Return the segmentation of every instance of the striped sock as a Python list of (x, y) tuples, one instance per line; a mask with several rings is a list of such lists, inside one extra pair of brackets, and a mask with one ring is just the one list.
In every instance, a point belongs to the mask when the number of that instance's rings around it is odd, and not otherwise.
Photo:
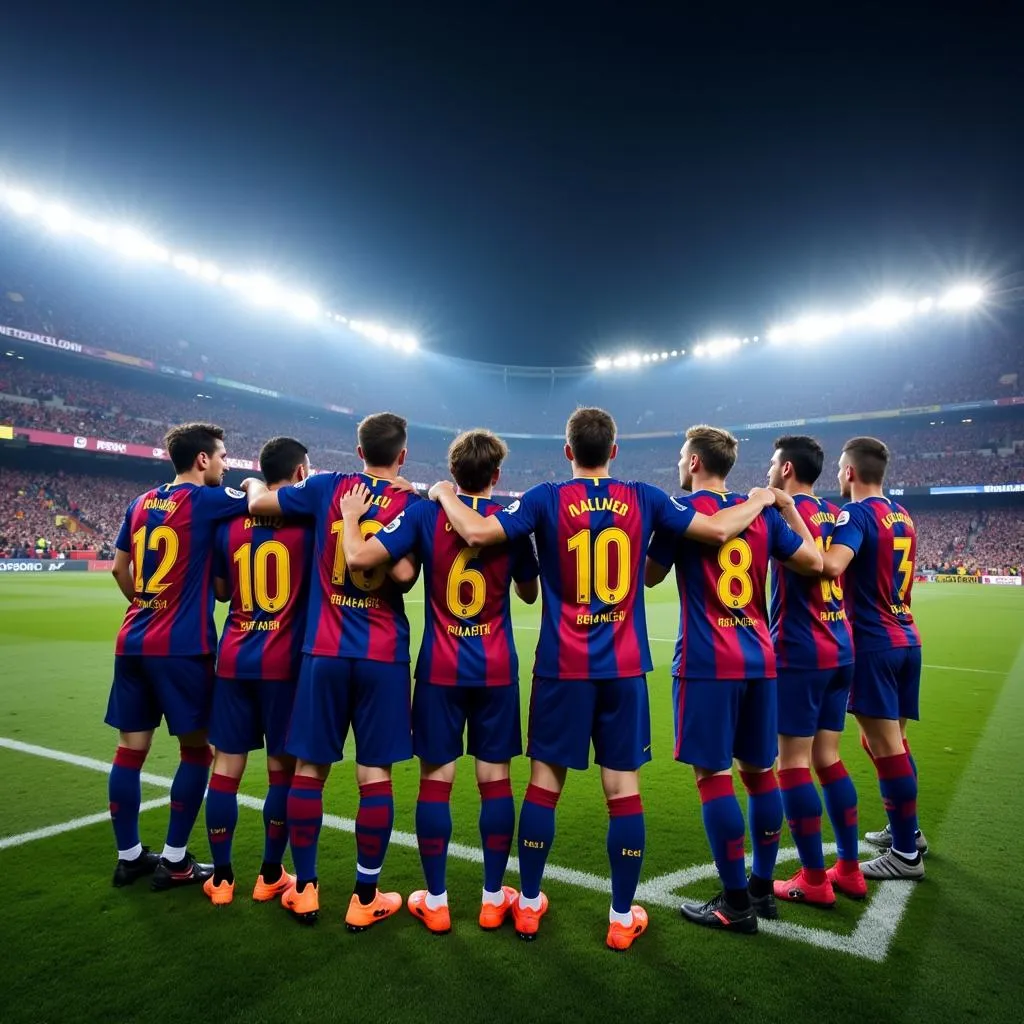
[(417, 841), (428, 892), (435, 897), (446, 893), (446, 871), (447, 853), (452, 831), (452, 820), (450, 802), (452, 783), (437, 780), (421, 779), (415, 815)]
[(213, 861), (215, 868), (215, 881), (234, 881), (231, 869), (233, 836), (238, 820), (238, 803), (237, 796), (240, 780), (215, 773), (211, 777), (206, 802), (206, 826)]
[(618, 914), (629, 914), (639, 881), (642, 867), (645, 842), (645, 821), (641, 797), (637, 794), (608, 800), (609, 825), (607, 836), (607, 849), (611, 870), (612, 910)]
[(764, 882), (770, 881), (776, 864), (784, 815), (783, 806), (778, 783), (772, 769), (764, 772), (739, 772), (748, 794), (748, 815), (753, 857), (752, 876)]
[(491, 893), (498, 893), (502, 887), (516, 825), (514, 799), (510, 780), (506, 778), (498, 781), (480, 783), (478, 787), (481, 799), (479, 825), (484, 865), (484, 889)]
[(170, 815), (165, 849), (182, 850), (186, 847), (204, 798), (213, 753), (208, 745), (199, 747), (181, 747), (179, 766), (174, 777), (170, 793)]
[(702, 817), (714, 861), (725, 891), (746, 892), (747, 885), (744, 852), (745, 825), (741, 809), (735, 795), (732, 774), (710, 776), (697, 781), (702, 807)]
[(876, 758), (876, 765), (880, 789), (891, 829), (893, 850), (909, 857), (916, 857), (917, 809), (917, 781), (908, 756), (905, 752), (894, 756)]
[(531, 900), (539, 899), (543, 871), (555, 836), (555, 811), (560, 793), (529, 784), (520, 812), (518, 838), (521, 884), (521, 893), (524, 898)]
[(785, 815), (807, 879), (811, 884), (822, 884), (826, 880), (821, 830), (822, 802), (813, 783), (809, 767), (780, 770), (778, 778)]
[(361, 898), (367, 891), (366, 887), (372, 886), (375, 892), (392, 831), (394, 816), (394, 804), (392, 784), (390, 780), (364, 784), (359, 787), (360, 798), (356, 819), (357, 864), (356, 881), (362, 902), (367, 903), (373, 900)]
[(129, 860), (137, 858), (142, 853), (139, 829), (139, 819), (141, 799), (141, 770), (147, 756), (148, 750), (136, 750), (118, 745), (108, 780), (108, 793), (109, 809), (119, 858)]
[(840, 864), (858, 870), (859, 845), (858, 800), (856, 789), (841, 759), (830, 766), (818, 772), (818, 777), (821, 784), (825, 803), (836, 839)]
[(317, 860), (318, 842), (323, 820), (323, 797), (324, 781), (313, 777), (294, 775), (287, 799), (287, 818), (289, 842), (297, 878), (297, 887), (300, 892), (307, 882), (315, 883), (317, 879)]

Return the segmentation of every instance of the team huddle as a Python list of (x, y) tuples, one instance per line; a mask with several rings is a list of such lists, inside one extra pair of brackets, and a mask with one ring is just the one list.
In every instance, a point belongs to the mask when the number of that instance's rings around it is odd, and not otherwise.
[[(359, 932), (399, 912), (403, 897), (378, 885), (394, 823), (392, 765), (417, 756), (421, 769), (415, 828), (426, 886), (405, 900), (409, 912), (436, 934), (451, 930), (446, 874), (456, 762), (465, 751), (475, 759), (483, 869), (479, 927), (498, 930), (509, 917), (521, 939), (536, 938), (549, 903), (541, 886), (568, 771), (598, 764), (607, 804), (611, 894), (607, 946), (624, 951), (649, 927), (646, 911), (635, 903), (646, 843), (639, 770), (652, 757), (647, 675), (652, 669), (643, 592), (674, 571), (681, 606), (673, 667), (674, 759), (692, 767), (721, 892), (705, 904), (682, 904), (683, 918), (708, 927), (755, 934), (759, 920), (778, 917), (778, 900), (832, 907), (837, 893), (862, 900), (869, 880), (920, 879), (927, 846), (917, 822), (917, 773), (905, 735), (906, 721), (917, 719), (922, 649), (910, 609), (916, 542), (912, 517), (882, 493), (889, 450), (876, 438), (852, 438), (838, 460), (842, 510), (812, 493), (824, 463), (821, 445), (809, 436), (778, 438), (765, 486), (740, 495), (726, 487), (739, 444), (726, 430), (691, 427), (679, 457), (681, 497), (610, 475), (617, 452), (615, 422), (603, 409), (578, 409), (567, 422), (565, 452), (572, 478), (533, 487), (506, 507), (491, 497), (508, 447), (486, 429), (460, 434), (448, 451), (452, 482), (437, 483), (425, 500), (401, 477), (407, 439), (406, 420), (388, 412), (365, 418), (357, 430), (363, 473), (311, 473), (306, 447), (294, 438), (274, 437), (260, 451), (261, 480), (224, 488), (225, 434), (215, 425), (187, 424), (170, 430), (165, 444), (177, 477), (131, 502), (118, 538), (113, 574), (129, 605), (118, 639), (106, 722), (120, 732), (108, 788), (118, 857), (115, 887), (149, 876), (154, 890), (198, 884), (213, 905), (231, 904), (236, 886), (231, 851), (248, 753), (266, 747), (265, 845), (252, 899), (277, 900), (301, 922), (319, 917), (318, 849), (325, 782), (353, 730), (358, 791), (355, 882), (344, 921)], [(141, 769), (162, 718), (181, 746), (162, 852), (141, 845)], [(511, 615), (512, 593), (527, 604), (543, 599), (526, 743), (531, 775), (517, 818), (509, 765), (522, 751), (518, 662)], [(864, 749), (875, 765), (888, 825), (864, 837), (880, 855), (860, 863), (857, 794), (838, 750), (847, 711), (856, 715)], [(414, 673), (403, 597), (423, 574), (424, 628)], [(773, 878), (785, 818), (802, 866), (788, 881)], [(204, 798), (212, 864), (199, 864), (186, 847)], [(744, 859), (746, 823), (732, 783), (735, 763), (747, 794), (753, 863), (748, 877)], [(838, 860), (826, 869), (821, 832), (822, 797), (836, 837)], [(519, 858), (520, 888), (504, 884), (514, 838)], [(217, 599), (230, 605), (219, 641), (213, 616)]]

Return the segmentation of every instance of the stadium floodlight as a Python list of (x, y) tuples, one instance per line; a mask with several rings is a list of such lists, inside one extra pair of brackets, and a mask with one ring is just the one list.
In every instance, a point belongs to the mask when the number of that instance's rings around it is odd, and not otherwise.
[(769, 329), (767, 333), (767, 338), (770, 343), (776, 344), (785, 342), (789, 335), (789, 330), (782, 326), (776, 326)]
[(678, 350), (672, 350), (670, 355), (674, 358), (678, 356), (679, 354)]
[(913, 315), (915, 308), (914, 304), (908, 301), (894, 297), (888, 296), (876, 301), (864, 312), (864, 321), (873, 326), (881, 328), (889, 328), (897, 325)]
[(668, 351), (663, 351), (660, 353), (660, 357), (663, 361), (664, 360), (669, 358), (669, 354)]
[(191, 276), (198, 276), (201, 266), (199, 261), (196, 257), (185, 254), (177, 254), (172, 257), (171, 263), (177, 269)]
[(418, 341), (413, 335), (405, 335), (400, 344), (400, 348), (407, 353), (414, 353), (418, 348)]
[(597, 359), (594, 365), (595, 369), (599, 371), (606, 371), (612, 367), (612, 359), (605, 357)]
[(642, 361), (645, 363), (650, 363), (652, 358), (650, 354), (644, 354), (642, 357)]
[(639, 354), (635, 352), (629, 354), (628, 359), (628, 365), (632, 367), (636, 367), (640, 365), (641, 361), (641, 358)]
[(310, 296), (304, 295), (294, 296), (289, 308), (293, 314), (301, 319), (313, 320), (320, 315), (321, 308), (318, 302)]
[(35, 196), (26, 190), (16, 189), (6, 189), (4, 195), (7, 204), (18, 214), (24, 216), (30, 216), (38, 209), (39, 203)]
[(624, 355), (620, 355), (614, 359), (613, 365), (617, 368), (622, 368), (628, 365), (628, 357)]
[(111, 240), (114, 247), (120, 254), (129, 258), (165, 262), (169, 260), (169, 253), (167, 249), (152, 242), (134, 228), (128, 227), (121, 227), (114, 232)]
[(43, 211), (43, 222), (50, 230), (56, 233), (64, 233), (72, 230), (75, 226), (75, 217), (66, 207), (58, 203), (47, 203)]
[(918, 314), (926, 314), (932, 311), (935, 304), (933, 298), (927, 297), (919, 300), (916, 307)]
[(967, 309), (979, 303), (984, 298), (984, 291), (982, 287), (976, 284), (967, 283), (955, 286), (948, 291), (939, 302), (940, 306), (945, 309)]

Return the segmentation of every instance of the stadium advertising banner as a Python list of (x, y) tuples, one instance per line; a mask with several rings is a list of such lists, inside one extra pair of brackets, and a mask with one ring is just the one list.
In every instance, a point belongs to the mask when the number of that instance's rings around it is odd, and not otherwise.
[(0, 573), (40, 573), (81, 572), (88, 571), (88, 563), (84, 561), (79, 561), (67, 559), (29, 559), (0, 559)]
[(976, 584), (980, 585), (982, 581), (982, 577), (956, 574), (937, 574), (932, 578), (934, 582), (946, 583), (969, 584)]
[(1024, 585), (1024, 581), (1021, 576), (992, 576), (986, 575), (982, 577), (982, 582), (987, 585), (1010, 586), (1020, 586)]
[(152, 370), (156, 368), (154, 362), (138, 357), (124, 354), (103, 348), (87, 345), (77, 342), (13, 328), (0, 324), (0, 334), (23, 341), (78, 354), (86, 355), (109, 362)]

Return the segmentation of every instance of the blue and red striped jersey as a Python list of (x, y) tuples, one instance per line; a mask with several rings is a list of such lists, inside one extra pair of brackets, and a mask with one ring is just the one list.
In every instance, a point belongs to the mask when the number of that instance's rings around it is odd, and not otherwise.
[[(776, 662), (767, 620), (766, 584), (770, 558), (787, 560), (803, 543), (774, 507), (767, 508), (739, 536), (719, 547), (657, 533), (648, 553), (653, 560), (666, 568), (674, 565), (681, 606), (680, 625), (673, 663), (673, 674), (681, 678), (726, 680), (776, 677)], [(695, 510), (709, 516), (722, 509), (748, 500), (744, 494), (703, 490), (692, 493), (688, 501)]]
[(365, 659), (393, 663), (409, 662), (409, 627), (402, 594), (383, 566), (369, 571), (348, 571), (340, 536), (344, 527), (340, 504), (341, 498), (358, 484), (365, 484), (372, 492), (371, 505), (359, 524), (364, 535), (377, 534), (411, 504), (421, 500), (415, 493), (399, 491), (386, 480), (361, 474), (321, 473), (277, 491), (282, 511), (287, 516), (308, 516), (314, 520), (316, 578), (311, 583), (303, 651), (314, 655)]
[(879, 496), (844, 504), (832, 534), (832, 544), (842, 544), (855, 552), (845, 576), (847, 608), (852, 618), (854, 639), (857, 651), (862, 652), (920, 646), (920, 636), (910, 610), (916, 552), (916, 532), (912, 519), (905, 509), (887, 498)]
[[(853, 664), (854, 652), (851, 626), (844, 607), (842, 581), (803, 576), (789, 569), (777, 560), (773, 562), (770, 611), (771, 635), (774, 643), (778, 667), (806, 670), (825, 670)], [(798, 494), (793, 497), (796, 508), (820, 551), (827, 550), (831, 542), (831, 535), (839, 513), (838, 508), (826, 500), (810, 494)]]
[(216, 673), (223, 678), (265, 680), (297, 680), (304, 634), (310, 572), (313, 554), (313, 533), (311, 521), (246, 515), (222, 524), (217, 533), (214, 555), (214, 576), (230, 583), (230, 610), (221, 635)]
[(511, 542), (535, 533), (539, 558), (543, 602), (541, 632), (536, 654), (535, 674), (550, 679), (603, 679), (639, 676), (652, 670), (643, 594), (644, 558), (654, 529), (670, 531), (673, 537), (685, 532), (696, 514), (686, 501), (675, 501), (658, 488), (644, 483), (585, 477), (563, 482), (536, 485), (506, 508), (495, 513)]
[(212, 654), (216, 648), (212, 562), (214, 538), (219, 523), (247, 511), (246, 494), (229, 487), (208, 487), (188, 483), (166, 484), (143, 493), (129, 504), (115, 546), (132, 556), (135, 595), (127, 611), (116, 642), (116, 655), (191, 656)]
[[(486, 548), (469, 547), (453, 529), (441, 506), (433, 502), (420, 502), (408, 510), (377, 536), (394, 560), (414, 551), (422, 560), (425, 601), (424, 632), (416, 667), (417, 681), (452, 686), (506, 686), (518, 681), (519, 668), (513, 633), (510, 594), (511, 584), (536, 579), (540, 570), (528, 535), (506, 544)], [(490, 499), (460, 495), (461, 500), (486, 516), (503, 507)]]

